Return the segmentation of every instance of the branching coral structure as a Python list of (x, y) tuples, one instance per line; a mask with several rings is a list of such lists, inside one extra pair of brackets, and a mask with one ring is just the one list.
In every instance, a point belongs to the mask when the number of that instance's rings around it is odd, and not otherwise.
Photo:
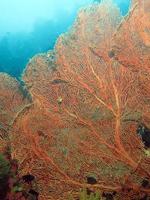
[[(136, 195), (141, 198), (145, 195), (150, 195), (150, 188), (142, 186), (142, 181), (150, 178), (150, 159), (145, 153), (144, 144), (137, 132), (137, 128), (140, 122), (149, 126), (150, 122), (149, 113), (150, 113), (149, 98), (150, 75), (149, 72), (150, 61), (149, 57), (150, 45), (149, 47), (150, 36), (149, 32), (150, 28), (148, 7), (150, 9), (149, 2), (145, 0), (146, 7), (141, 7), (140, 3), (135, 3), (128, 16), (122, 18), (117, 7), (109, 0), (98, 4), (95, 4), (80, 11), (76, 20), (73, 26), (69, 32), (59, 37), (54, 50), (49, 52), (35, 56), (28, 64), (23, 76), (23, 80), (31, 96), (32, 102), (27, 101), (11, 123), (10, 134), (10, 140), (12, 148), (12, 157), (19, 161), (19, 166), (20, 174), (31, 174), (36, 175), (39, 189), (40, 200), (67, 199), (69, 192), (77, 191), (81, 188), (85, 187), (90, 188), (104, 192), (116, 192), (119, 199), (123, 194), (126, 200), (130, 199)], [(86, 177), (91, 174), (97, 177), (97, 184), (91, 185), (86, 183)]]

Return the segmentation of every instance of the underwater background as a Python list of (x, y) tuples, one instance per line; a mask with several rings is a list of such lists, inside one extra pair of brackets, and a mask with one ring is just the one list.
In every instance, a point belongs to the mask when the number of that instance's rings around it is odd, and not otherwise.
[[(65, 0), (61, 1), (47, 0), (42, 1), (40, 0), (37, 1), (33, 0), (22, 1), (16, 0), (12, 1), (6, 0), (1, 0), (0, 3), (0, 67), (0, 72), (6, 72), (15, 77), (19, 79), (23, 70), (31, 57), (38, 53), (45, 52), (53, 48), (58, 37), (62, 33), (66, 32), (72, 25), (76, 17), (77, 13), (80, 8), (93, 2), (99, 2), (101, 1), (87, 0)], [(130, 0), (112, 0), (117, 4), (121, 11), (122, 15), (126, 15), (128, 11), (130, 4)]]
[(133, 0), (129, 1), (121, 0), (76, 0), (72, 1), (68, 0), (58, 1), (42, 0), (34, 1), (6, 0), (0, 2), (0, 109), (0, 200), (150, 200), (150, 73), (150, 0)]

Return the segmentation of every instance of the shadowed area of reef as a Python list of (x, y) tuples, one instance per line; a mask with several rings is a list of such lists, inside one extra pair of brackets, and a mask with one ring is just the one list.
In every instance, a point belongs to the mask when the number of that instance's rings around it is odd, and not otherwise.
[[(150, 49), (150, 4), (148, 0), (138, 1), (134, 2), (130, 12), (125, 18), (122, 18), (117, 7), (113, 4), (111, 0), (104, 0), (99, 4), (95, 4), (81, 10), (71, 30), (59, 37), (54, 50), (46, 53), (37, 55), (29, 62), (23, 75), (23, 86), (18, 87), (18, 83), (14, 80), (6, 75), (2, 75), (4, 81), (1, 81), (1, 87), (0, 91), (7, 101), (0, 101), (6, 113), (6, 119), (2, 119), (2, 127), (6, 128), (3, 123), (9, 124), (7, 138), (1, 138), (1, 147), (11, 143), (11, 157), (18, 160), (18, 164), (19, 176), (30, 174), (36, 177), (38, 188), (39, 200), (53, 199), (64, 200), (68, 199), (70, 195), (74, 199), (78, 199), (78, 191), (82, 188), (86, 188), (86, 192), (95, 194), (98, 190), (103, 199), (123, 199), (127, 200), (136, 199), (149, 199), (150, 195), (150, 187), (149, 183), (150, 177), (150, 143), (149, 139), (150, 133), (150, 96), (149, 92), (150, 84), (150, 61), (149, 57)], [(14, 104), (11, 104), (12, 97)], [(10, 107), (8, 110), (7, 103)]]

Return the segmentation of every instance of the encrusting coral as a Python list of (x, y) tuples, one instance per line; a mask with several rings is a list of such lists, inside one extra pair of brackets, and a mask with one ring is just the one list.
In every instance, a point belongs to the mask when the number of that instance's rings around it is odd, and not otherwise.
[[(78, 16), (71, 30), (67, 33), (59, 37), (54, 50), (47, 53), (35, 56), (28, 65), (23, 75), (23, 79), (32, 98), (32, 103), (26, 102), (25, 109), (22, 109), (13, 122), (10, 129), (12, 152), (12, 157), (19, 161), (19, 166), (20, 174), (31, 174), (36, 175), (39, 189), (40, 200), (55, 199), (67, 199), (69, 192), (76, 191), (80, 188), (87, 187), (104, 192), (116, 192), (117, 195), (126, 195), (126, 200), (136, 197), (141, 198), (145, 195), (150, 195), (150, 188), (146, 188), (142, 185), (142, 181), (146, 178), (150, 179), (150, 159), (144, 154), (144, 145), (141, 139), (136, 132), (137, 126), (139, 122), (149, 125), (149, 111), (150, 113), (148, 88), (150, 84), (149, 67), (149, 44), (150, 36), (149, 31), (150, 28), (148, 7), (150, 9), (148, 1), (143, 1), (146, 5), (146, 9), (140, 9), (140, 3), (134, 4), (129, 15), (122, 19), (117, 7), (110, 1), (104, 1), (100, 4), (95, 4), (80, 11)], [(86, 178), (89, 174), (94, 174), (97, 178), (98, 182), (94, 185), (90, 185), (85, 182)]]

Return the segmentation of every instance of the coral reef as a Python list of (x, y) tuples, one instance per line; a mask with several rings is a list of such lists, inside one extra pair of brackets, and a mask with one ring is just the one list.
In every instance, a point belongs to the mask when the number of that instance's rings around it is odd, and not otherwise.
[[(11, 123), (9, 130), (10, 140), (12, 151), (12, 158), (19, 160), (19, 171), (21, 175), (31, 174), (36, 175), (40, 194), (39, 200), (67, 199), (69, 193), (73, 193), (81, 188), (86, 187), (93, 190), (99, 190), (102, 192), (115, 192), (120, 199), (122, 195), (126, 195), (126, 200), (133, 198), (143, 198), (143, 196), (150, 195), (150, 188), (142, 185), (142, 181), (146, 180), (150, 178), (150, 158), (145, 154), (143, 141), (137, 133), (137, 129), (140, 122), (150, 127), (149, 115), (150, 111), (149, 102), (149, 94), (148, 90), (150, 85), (149, 66), (150, 36), (149, 32), (150, 26), (148, 9), (150, 9), (150, 4), (145, 0), (145, 7), (141, 7), (140, 3), (135, 3), (128, 16), (122, 18), (117, 7), (113, 4), (111, 0), (107, 0), (99, 4), (95, 4), (80, 11), (76, 20), (71, 30), (67, 33), (59, 37), (54, 50), (46, 53), (35, 56), (28, 64), (23, 76), (23, 80), (27, 89), (31, 96), (32, 102), (27, 98), (23, 99), (17, 88), (18, 82), (12, 89), (11, 86), (15, 84), (9, 83), (9, 88), (0, 89), (3, 97), (4, 91), (8, 91), (6, 104), (10, 105), (11, 109), (8, 107), (7, 113), (13, 108)], [(93, 185), (85, 182), (86, 178), (91, 175), (96, 177), (97, 183)], [(9, 103), (14, 98), (14, 104)], [(9, 82), (15, 82), (10, 78)], [(15, 109), (17, 105), (20, 109)]]
[(18, 81), (15, 79), (6, 74), (2, 73), (0, 73), (0, 151), (3, 152), (9, 141), (10, 137), (9, 136), (9, 131), (12, 125), (13, 121), (17, 116), (22, 109), (23, 109), (25, 105), (29, 103), (29, 102), (28, 98), (25, 97), (20, 89), (21, 89), (21, 87)]

